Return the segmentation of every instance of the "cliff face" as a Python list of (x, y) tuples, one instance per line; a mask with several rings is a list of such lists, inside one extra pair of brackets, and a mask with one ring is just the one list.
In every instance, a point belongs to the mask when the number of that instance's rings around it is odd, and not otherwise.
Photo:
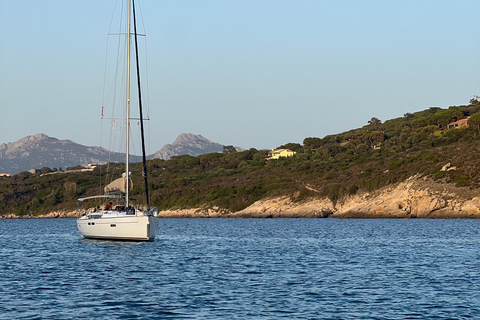
[(399, 184), (383, 188), (376, 192), (371, 194), (365, 194), (347, 199), (337, 207), (338, 211), (334, 214), (339, 217), (374, 217), (378, 216), (383, 217), (416, 218), (480, 218), (480, 199), (478, 190), (470, 190), (467, 188), (457, 188), (449, 184), (445, 184), (437, 183), (431, 180), (414, 176)]
[(480, 218), (480, 196), (479, 191), (462, 188), (457, 188), (448, 184), (442, 184), (415, 176), (401, 183), (389, 186), (372, 193), (366, 193), (352, 196), (342, 199), (335, 204), (328, 199), (311, 200), (296, 203), (289, 197), (262, 200), (243, 210), (230, 215), (241, 217), (251, 216), (256, 217), (325, 217), (348, 218)]
[(396, 218), (480, 218), (480, 196), (479, 191), (465, 188), (457, 188), (449, 184), (437, 183), (431, 180), (414, 176), (403, 182), (383, 188), (375, 192), (359, 194), (342, 199), (335, 204), (326, 198), (295, 202), (295, 197), (284, 197), (265, 199), (256, 202), (244, 210), (233, 213), (211, 209), (201, 209), (171, 210), (160, 212), (161, 217), (212, 217), (261, 218)]

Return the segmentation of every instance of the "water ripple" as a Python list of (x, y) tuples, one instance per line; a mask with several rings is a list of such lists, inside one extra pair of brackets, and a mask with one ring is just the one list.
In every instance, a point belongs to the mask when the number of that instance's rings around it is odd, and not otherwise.
[(152, 243), (138, 243), (89, 240), (81, 238), (76, 229), (75, 221), (70, 219), (39, 219), (35, 220), (0, 220), (0, 319), (294, 319), (480, 319), (480, 280), (478, 274), (480, 263), (480, 220), (367, 220), (299, 219), (161, 219), (156, 241)]

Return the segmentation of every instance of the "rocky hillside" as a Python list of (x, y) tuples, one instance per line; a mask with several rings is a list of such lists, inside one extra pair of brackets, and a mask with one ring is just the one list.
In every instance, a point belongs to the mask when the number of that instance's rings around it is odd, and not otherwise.
[(400, 183), (393, 184), (371, 192), (363, 192), (355, 195), (347, 196), (335, 203), (328, 198), (310, 199), (306, 201), (295, 202), (295, 197), (283, 197), (260, 200), (243, 210), (229, 215), (233, 217), (306, 217), (319, 218), (323, 217), (342, 218), (468, 218), (480, 218), (480, 193), (476, 190), (472, 190), (468, 188), (456, 187), (451, 184), (437, 182), (417, 174)]
[[(125, 157), (123, 153), (116, 153), (97, 146), (93, 147), (81, 145), (70, 140), (60, 140), (42, 133), (25, 137), (15, 142), (0, 144), (0, 173), (6, 173), (15, 174), (22, 171), (27, 171), (31, 169), (40, 169), (44, 167), (62, 169), (79, 165), (85, 166), (89, 164), (103, 164), (109, 161), (114, 162), (124, 162)], [(222, 152), (224, 146), (211, 141), (200, 135), (196, 135), (188, 133), (181, 133), (172, 144), (168, 144), (163, 147), (153, 155), (148, 156), (149, 159), (157, 158), (162, 159), (168, 159), (173, 156), (182, 155), (189, 155), (196, 156), (208, 153), (217, 152)], [(130, 156), (131, 162), (141, 162), (141, 157), (137, 156)], [(239, 151), (244, 149), (237, 148)]]
[(124, 161), (124, 155), (117, 153), (110, 153), (107, 149), (100, 147), (93, 147), (81, 145), (70, 140), (60, 140), (41, 133), (34, 135), (25, 137), (15, 142), (0, 144), (0, 172), (14, 174), (32, 169), (39, 169), (44, 167), (55, 168), (64, 168), (79, 165), (86, 165), (92, 163), (105, 163), (108, 161)]
[[(211, 140), (207, 139), (200, 135), (196, 135), (191, 133), (181, 133), (177, 138), (172, 144), (166, 144), (150, 158), (155, 158), (167, 160), (173, 156), (182, 155), (186, 155), (197, 156), (209, 153), (222, 152), (224, 146), (218, 143), (212, 142)], [(237, 151), (242, 151), (243, 149), (236, 147)]]

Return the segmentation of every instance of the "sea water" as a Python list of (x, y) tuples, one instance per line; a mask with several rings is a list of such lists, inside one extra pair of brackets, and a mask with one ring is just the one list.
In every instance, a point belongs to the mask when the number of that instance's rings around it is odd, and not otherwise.
[(28, 219), (22, 220), (0, 220), (0, 319), (480, 319), (480, 220), (429, 220), (245, 219), (160, 219), (157, 239), (150, 243), (120, 242), (89, 240), (81, 238), (74, 219)]

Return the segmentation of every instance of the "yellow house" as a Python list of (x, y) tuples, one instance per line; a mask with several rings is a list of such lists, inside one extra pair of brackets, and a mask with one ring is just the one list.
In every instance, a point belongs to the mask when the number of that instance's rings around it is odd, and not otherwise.
[(296, 154), (297, 153), (289, 149), (279, 149), (273, 150), (269, 151), (267, 159), (278, 159), (281, 157), (290, 157)]

